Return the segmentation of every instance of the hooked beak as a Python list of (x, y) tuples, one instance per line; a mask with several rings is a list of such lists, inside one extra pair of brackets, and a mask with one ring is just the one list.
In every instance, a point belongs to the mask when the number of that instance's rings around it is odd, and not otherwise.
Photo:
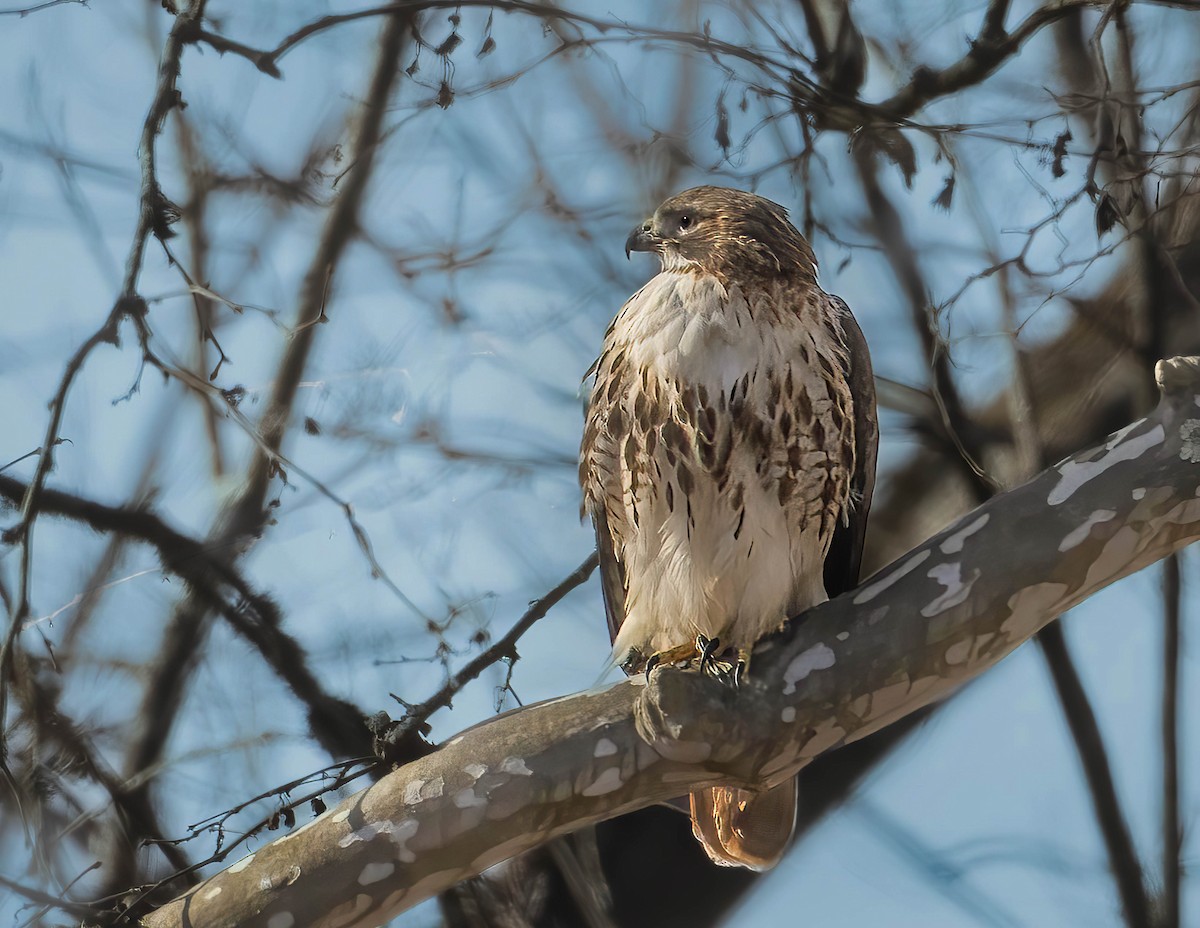
[(662, 242), (661, 238), (653, 232), (652, 221), (648, 219), (634, 229), (625, 242), (625, 252), (628, 260), (632, 251), (641, 251), (645, 252), (656, 251)]

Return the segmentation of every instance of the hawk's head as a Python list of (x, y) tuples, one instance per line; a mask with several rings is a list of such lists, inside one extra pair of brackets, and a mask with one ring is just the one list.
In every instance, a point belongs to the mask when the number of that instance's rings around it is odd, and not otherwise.
[(750, 277), (795, 277), (816, 281), (816, 261), (808, 242), (788, 220), (786, 208), (759, 196), (731, 188), (701, 186), (684, 191), (664, 201), (652, 215), (632, 231), (626, 242), (626, 251), (650, 251), (659, 255), (664, 270), (694, 270), (711, 273), (725, 281)]

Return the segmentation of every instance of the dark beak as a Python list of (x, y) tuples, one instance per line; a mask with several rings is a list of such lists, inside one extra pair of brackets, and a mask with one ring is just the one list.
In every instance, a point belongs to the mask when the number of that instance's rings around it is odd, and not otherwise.
[(657, 250), (657, 246), (661, 243), (661, 239), (652, 232), (652, 221), (647, 220), (633, 230), (625, 242), (625, 252), (628, 260), (631, 252), (636, 251), (648, 252)]

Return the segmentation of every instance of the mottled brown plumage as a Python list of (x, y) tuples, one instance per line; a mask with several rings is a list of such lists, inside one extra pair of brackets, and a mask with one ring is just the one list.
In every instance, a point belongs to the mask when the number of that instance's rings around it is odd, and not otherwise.
[[(813, 252), (779, 205), (747, 192), (701, 186), (669, 198), (628, 238), (626, 249), (658, 253), (663, 270), (627, 302), (609, 328), (598, 360), (582, 445), (580, 472), (585, 508), (595, 523), (605, 601), (616, 659), (635, 672), (650, 655), (690, 644), (698, 634), (744, 650), (787, 618), (856, 584), (866, 515), (873, 485), (877, 432), (870, 362), (861, 333), (844, 302), (820, 290)], [(717, 863), (765, 869), (777, 862), (790, 836), (796, 805), (795, 785), (789, 784), (762, 794), (722, 787), (692, 795), (692, 816), (696, 836)]]

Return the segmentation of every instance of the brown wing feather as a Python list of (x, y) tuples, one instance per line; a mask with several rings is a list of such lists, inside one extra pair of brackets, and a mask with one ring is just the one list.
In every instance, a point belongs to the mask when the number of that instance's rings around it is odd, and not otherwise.
[(824, 582), (828, 596), (832, 598), (858, 586), (867, 520), (874, 488), (878, 441), (878, 425), (872, 364), (866, 342), (860, 328), (846, 304), (840, 298), (830, 296), (839, 312), (846, 358), (845, 372), (849, 382), (854, 412), (855, 469), (851, 481), (851, 504), (845, 520), (839, 520), (824, 566)]
[[(615, 415), (620, 419), (621, 413), (618, 407), (623, 390), (611, 390), (626, 374), (620, 355), (614, 358), (608, 349), (609, 341), (618, 314), (605, 335), (605, 348), (584, 377), (596, 376), (585, 413), (585, 424), (580, 454), (580, 482), (584, 492), (583, 514), (593, 518), (603, 597), (610, 637), (613, 641), (625, 617), (626, 584), (625, 567), (617, 552), (605, 502), (609, 492), (604, 475), (593, 460), (598, 444), (612, 441), (613, 422), (609, 419)], [(637, 298), (637, 293), (629, 302)]]
[(597, 507), (593, 514), (599, 567), (603, 597), (610, 636), (610, 640), (614, 640), (625, 616), (625, 601), (626, 593), (624, 565), (616, 554), (603, 507)]

